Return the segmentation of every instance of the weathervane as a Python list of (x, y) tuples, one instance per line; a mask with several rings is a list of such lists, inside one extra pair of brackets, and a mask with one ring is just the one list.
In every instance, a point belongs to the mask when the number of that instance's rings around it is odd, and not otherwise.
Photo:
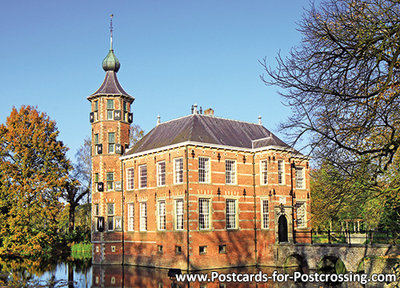
[(112, 40), (113, 34), (113, 28), (112, 24), (113, 14), (111, 14), (110, 17), (110, 28), (109, 26), (110, 30), (110, 50), (113, 50)]

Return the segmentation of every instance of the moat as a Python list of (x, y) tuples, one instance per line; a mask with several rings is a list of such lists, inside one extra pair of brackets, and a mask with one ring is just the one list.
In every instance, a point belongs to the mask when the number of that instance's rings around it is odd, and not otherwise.
[[(264, 283), (248, 282), (239, 283), (229, 282), (219, 282), (218, 280), (211, 282), (177, 282), (176, 277), (171, 277), (169, 269), (159, 269), (129, 266), (113, 265), (91, 265), (90, 261), (81, 261), (60, 262), (46, 265), (42, 264), (38, 265), (34, 262), (29, 262), (19, 265), (15, 262), (7, 262), (8, 275), (3, 267), (0, 280), (7, 284), (0, 284), (0, 287), (40, 287), (44, 288), (49, 287), (59, 288), (63, 287), (74, 288), (119, 287), (156, 287), (160, 288), (173, 287), (213, 288), (246, 287), (255, 287), (260, 288), (265, 287), (384, 287), (382, 282), (377, 286), (365, 286), (355, 282), (334, 284), (330, 283), (306, 283), (289, 281), (283, 282), (277, 282), (269, 281)], [(227, 275), (230, 273), (242, 274), (249, 273), (260, 273), (271, 275), (276, 271), (279, 273), (292, 275), (299, 268), (287, 269), (279, 269), (271, 267), (246, 267), (248, 268), (222, 269), (216, 270), (218, 273)], [(198, 273), (205, 273), (211, 276), (212, 270), (206, 270)], [(311, 274), (317, 271), (306, 271)]]

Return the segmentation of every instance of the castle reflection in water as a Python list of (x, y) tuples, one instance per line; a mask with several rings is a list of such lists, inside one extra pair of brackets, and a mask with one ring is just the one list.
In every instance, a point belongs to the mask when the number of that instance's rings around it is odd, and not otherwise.
[[(245, 288), (249, 287), (254, 288), (291, 287), (334, 287), (325, 283), (296, 283), (292, 281), (279, 283), (270, 281), (265, 283), (247, 283), (211, 282), (193, 282), (189, 283), (179, 282), (169, 277), (167, 269), (160, 269), (140, 267), (113, 265), (92, 265), (92, 288), (119, 287), (129, 288), (138, 287), (143, 288), (147, 287), (158, 288), (225, 288)], [(217, 270), (220, 273), (257, 273), (260, 271), (271, 275), (276, 268), (264, 268), (249, 268)], [(363, 286), (357, 283), (346, 283), (335, 287), (345, 287), (358, 288)], [(200, 273), (206, 273), (211, 276), (212, 270), (200, 271)], [(292, 274), (293, 271), (288, 271), (278, 270), (279, 273), (287, 273)]]

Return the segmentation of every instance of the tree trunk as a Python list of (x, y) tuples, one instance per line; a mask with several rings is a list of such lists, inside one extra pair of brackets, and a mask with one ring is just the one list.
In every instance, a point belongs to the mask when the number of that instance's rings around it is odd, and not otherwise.
[(74, 230), (75, 224), (75, 212), (76, 206), (72, 204), (70, 204), (69, 211), (69, 231), (70, 235)]

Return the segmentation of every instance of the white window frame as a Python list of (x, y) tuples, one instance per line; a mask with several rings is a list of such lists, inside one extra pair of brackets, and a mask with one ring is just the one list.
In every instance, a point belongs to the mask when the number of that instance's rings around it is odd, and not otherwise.
[[(107, 172), (106, 175), (106, 190), (109, 191), (114, 191), (114, 172)], [(110, 180), (109, 179), (108, 175), (112, 175), (112, 181)], [(109, 185), (110, 183), (110, 187)]]
[[(113, 120), (114, 118), (114, 110), (115, 104), (114, 99), (107, 99), (106, 104), (107, 112), (106, 110), (107, 115), (106, 115), (107, 120)], [(112, 100), (112, 108), (110, 108), (108, 104), (110, 100), (111, 102)], [(112, 115), (111, 116), (111, 117), (108, 116)]]
[(139, 217), (139, 231), (142, 232), (146, 232), (147, 230), (147, 210), (147, 202), (139, 202), (140, 211), (139, 212), (140, 216)]
[[(269, 200), (267, 199), (261, 199), (261, 211), (262, 227), (260, 228), (265, 229), (269, 229), (269, 220), (270, 222), (269, 215)], [(264, 203), (265, 204), (266, 202), (266, 207), (265, 207)]]
[[(161, 162), (157, 162), (157, 186), (160, 187), (165, 186), (166, 184), (166, 162), (164, 161), (159, 161)], [(162, 164), (164, 167), (164, 171), (162, 171)]]
[(132, 167), (130, 167), (126, 169), (127, 188), (128, 191), (133, 190), (134, 190), (134, 168)]
[[(115, 152), (115, 139), (116, 135), (115, 134), (117, 133), (113, 132), (108, 132), (107, 136), (108, 144), (108, 153), (110, 154), (114, 154)], [(114, 138), (112, 142), (110, 142), (110, 136), (113, 135), (113, 139)]]
[[(284, 185), (285, 183), (285, 161), (283, 159), (279, 159), (277, 163), (278, 167), (277, 166), (278, 174), (278, 184), (280, 185)], [(281, 166), (280, 165), (281, 162)], [(279, 168), (281, 167), (281, 169)]]
[[(184, 199), (182, 198), (180, 198), (175, 200), (175, 230), (184, 230)], [(178, 203), (181, 203), (181, 209), (179, 209), (179, 207)]]
[[(114, 231), (115, 229), (115, 222), (114, 224), (115, 216), (115, 203), (107, 203), (107, 231)], [(112, 213), (108, 213), (110, 212), (109, 209), (110, 206), (108, 205), (112, 205)], [(108, 228), (110, 227), (110, 219), (112, 224), (112, 229)]]
[[(295, 179), (296, 189), (305, 189), (306, 184), (305, 181), (305, 167), (303, 166), (296, 166), (295, 171)], [(301, 176), (302, 186), (298, 185), (299, 181), (298, 169), (299, 170), (301, 170)]]
[(157, 209), (158, 213), (157, 214), (158, 230), (164, 231), (165, 229), (166, 231), (166, 203), (165, 199), (161, 199), (157, 201)]
[(98, 114), (99, 102), (100, 101), (96, 100), (94, 102), (94, 121), (98, 121)]
[[(210, 230), (211, 228), (211, 212), (210, 214), (211, 206), (211, 202), (210, 198), (199, 198), (199, 203), (198, 201), (199, 207), (199, 230)], [(203, 208), (203, 204), (201, 203), (207, 203), (208, 207), (205, 208), (208, 208), (206, 212)]]
[[(235, 199), (226, 199), (226, 229), (229, 230), (237, 229), (237, 222), (238, 218), (237, 213), (237, 200)], [(233, 212), (229, 210), (232, 208), (233, 208)], [(233, 227), (232, 225), (233, 223)]]
[[(198, 177), (199, 183), (210, 183), (210, 164), (211, 162), (209, 157), (199, 157), (198, 160)], [(200, 167), (201, 160), (204, 160), (204, 168), (202, 167)], [(201, 175), (202, 176), (200, 171), (204, 171), (204, 179), (201, 179)]]
[[(229, 185), (234, 185), (236, 184), (237, 170), (236, 164), (236, 160), (227, 159), (226, 161), (225, 159), (225, 183)], [(229, 167), (232, 169), (228, 170), (228, 168)], [(227, 165), (230, 164), (229, 166)]]
[[(260, 184), (263, 185), (267, 185), (268, 183), (268, 160), (261, 160), (260, 163)], [(266, 167), (264, 167), (263, 163), (267, 164), (266, 165)], [(264, 169), (265, 168), (267, 169)]]
[[(183, 158), (175, 158), (174, 161), (174, 184), (182, 184), (183, 182)], [(179, 167), (178, 166), (178, 161), (180, 162)], [(179, 169), (179, 170), (177, 169), (178, 167)]]
[[(295, 203), (296, 211), (296, 215), (297, 221), (296, 219), (297, 224), (297, 228), (307, 228), (307, 215), (306, 202), (304, 201), (297, 201), (296, 205)], [(304, 220), (299, 226), (299, 215), (298, 210), (301, 206), (303, 210), (304, 208), (304, 216), (303, 214), (304, 219), (302, 220)]]
[[(148, 179), (147, 174), (148, 176), (147, 169), (147, 165), (145, 164), (138, 166), (139, 174), (138, 180), (139, 184), (139, 189), (142, 189), (147, 188), (147, 181)], [(143, 173), (143, 167), (145, 167), (146, 171), (146, 174), (144, 179), (143, 176), (144, 178)], [(142, 180), (145, 179), (145, 183), (143, 186)]]
[(128, 231), (134, 231), (134, 212), (135, 210), (134, 203), (129, 203), (127, 204), (128, 216)]

